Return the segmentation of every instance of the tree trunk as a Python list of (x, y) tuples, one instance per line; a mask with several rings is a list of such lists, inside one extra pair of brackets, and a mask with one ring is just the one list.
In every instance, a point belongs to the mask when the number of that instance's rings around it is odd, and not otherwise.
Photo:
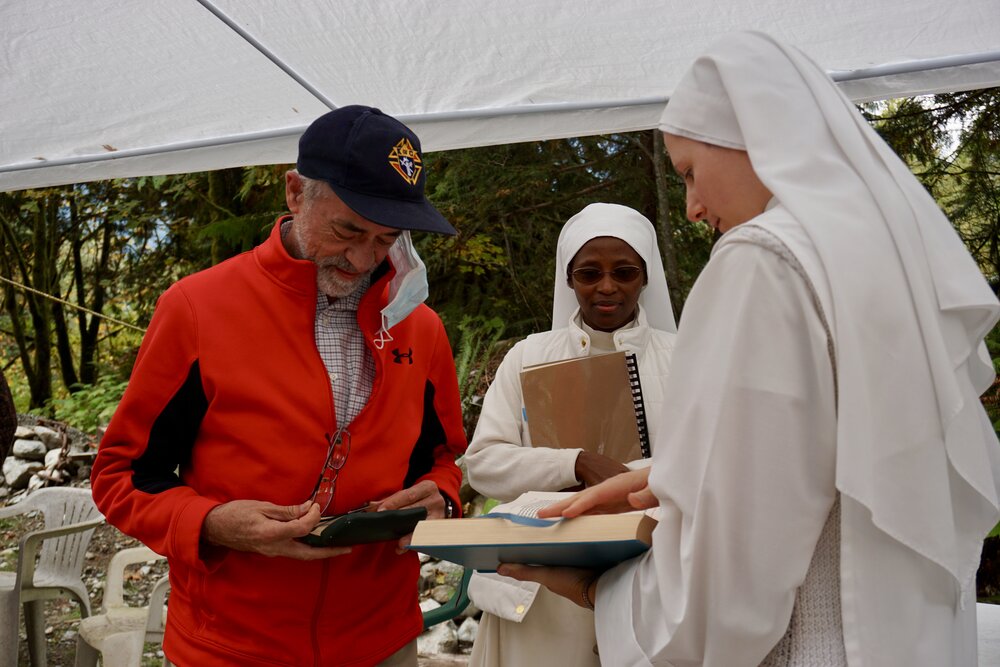
[[(52, 363), (52, 322), (51, 309), (44, 296), (28, 293), (26, 299), (35, 334), (35, 357), (36, 383), (32, 388), (31, 405), (33, 409), (41, 410), (52, 397), (51, 367)], [(48, 198), (41, 202), (40, 210), (35, 217), (34, 239), (36, 250), (32, 271), (33, 277), (32, 282), (35, 289), (48, 294), (52, 293), (57, 286), (57, 274), (56, 270), (58, 241), (57, 222), (59, 201)]]
[[(97, 379), (97, 355), (101, 318), (77, 310), (77, 322), (80, 339), (79, 348), (79, 370), (80, 382), (85, 385), (93, 385)], [(106, 296), (106, 282), (111, 253), (114, 224), (108, 216), (101, 220), (101, 245), (94, 268), (92, 278), (92, 298), (88, 307), (94, 312), (102, 314)], [(74, 238), (73, 252), (74, 270), (78, 305), (87, 306), (87, 284), (82, 255), (82, 242), (79, 231), (81, 227), (74, 200), (70, 210), (71, 216), (71, 223), (76, 231)]]
[[(73, 362), (72, 345), (69, 338), (68, 329), (62, 304), (54, 301), (49, 303), (51, 308), (52, 322), (56, 340), (56, 347), (59, 359), (60, 372), (64, 386), (71, 392), (78, 390), (79, 380)], [(61, 298), (60, 293), (56, 290), (53, 295)]]

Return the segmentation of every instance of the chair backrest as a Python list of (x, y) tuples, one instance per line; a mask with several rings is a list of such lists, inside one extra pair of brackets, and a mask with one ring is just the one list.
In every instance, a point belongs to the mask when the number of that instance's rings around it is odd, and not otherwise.
[(112, 557), (108, 565), (102, 607), (104, 611), (114, 608), (127, 606), (124, 597), (124, 570), (130, 565), (151, 561), (165, 558), (145, 546), (138, 546), (121, 550)]
[(162, 642), (166, 620), (165, 616), (166, 606), (165, 608), (166, 597), (170, 589), (169, 576), (165, 575), (155, 584), (150, 595), (149, 609), (147, 618), (146, 633), (146, 641), (158, 641)]
[[(68, 487), (52, 487), (37, 490), (26, 497), (19, 505), (22, 511), (38, 510), (43, 514), (46, 529), (53, 529), (102, 517), (93, 501), (90, 489), (84, 489)], [(35, 581), (40, 582), (55, 578), (65, 577), (67, 573), (81, 574), (86, 550), (93, 533), (93, 529), (83, 532), (78, 532), (45, 540), (42, 544), (38, 563), (35, 569)]]

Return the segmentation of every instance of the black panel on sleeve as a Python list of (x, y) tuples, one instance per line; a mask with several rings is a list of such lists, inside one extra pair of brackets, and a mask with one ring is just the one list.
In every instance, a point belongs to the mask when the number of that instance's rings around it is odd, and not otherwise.
[(133, 486), (138, 490), (149, 493), (158, 493), (183, 485), (176, 473), (177, 468), (185, 466), (190, 462), (193, 446), (208, 404), (201, 382), (199, 361), (195, 360), (185, 381), (162, 411), (153, 424), (146, 448), (142, 455), (132, 462)]
[(443, 426), (434, 408), (435, 387), (428, 379), (425, 386), (423, 417), (420, 434), (415, 444), (410, 457), (408, 471), (402, 488), (407, 488), (413, 485), (417, 479), (430, 472), (434, 463), (434, 448), (445, 444), (446, 438)]

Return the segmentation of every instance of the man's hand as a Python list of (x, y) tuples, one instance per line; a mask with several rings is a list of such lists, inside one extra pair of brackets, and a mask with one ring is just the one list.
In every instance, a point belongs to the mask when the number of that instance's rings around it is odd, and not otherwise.
[(587, 487), (593, 487), (610, 478), (629, 470), (625, 465), (609, 457), (582, 449), (575, 462), (575, 474), (577, 479)]
[[(596, 594), (596, 583), (601, 571), (581, 568), (563, 567), (535, 566), (512, 564), (501, 564), (497, 570), (498, 574), (511, 577), (523, 581), (531, 581), (539, 583), (553, 592), (566, 598), (582, 607), (592, 609)], [(583, 597), (586, 589), (586, 599)], [(587, 599), (591, 604), (587, 605)]]
[(303, 560), (312, 560), (341, 555), (351, 551), (350, 547), (311, 547), (294, 539), (307, 535), (317, 524), (322, 514), (318, 504), (308, 502), (293, 506), (281, 506), (261, 501), (247, 500), (238, 500), (222, 504), (212, 509), (205, 517), (201, 533), (202, 542), (209, 545), (225, 547), (240, 551), (256, 552), (268, 556), (283, 556)]
[(538, 516), (542, 518), (563, 517), (573, 517), (585, 514), (603, 514), (618, 513), (640, 509), (648, 509), (658, 505), (658, 501), (648, 487), (649, 467), (638, 470), (625, 472), (578, 493), (569, 498), (539, 510)]
[[(436, 483), (429, 480), (424, 480), (411, 487), (402, 490), (377, 503), (378, 511), (416, 507), (427, 507), (427, 519), (445, 519), (445, 503)], [(400, 539), (397, 549), (397, 553), (405, 553), (405, 547), (409, 545), (412, 533)]]

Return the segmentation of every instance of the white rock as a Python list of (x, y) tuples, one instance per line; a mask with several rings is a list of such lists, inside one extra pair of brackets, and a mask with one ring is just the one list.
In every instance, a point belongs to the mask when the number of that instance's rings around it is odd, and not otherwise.
[(14, 456), (25, 460), (40, 461), (44, 459), (47, 451), (45, 444), (37, 440), (31, 440), (21, 439), (15, 441), (11, 451)]
[(63, 480), (63, 474), (59, 471), (51, 468), (47, 468), (37, 472), (35, 476), (42, 480), (52, 482), (59, 485)]
[(429, 590), (441, 584), (448, 584), (454, 587), (457, 587), (463, 575), (463, 567), (446, 561), (432, 561), (421, 566), (420, 571), (421, 591)]
[(62, 446), (62, 436), (54, 430), (43, 426), (35, 426), (33, 430), (34, 430), (40, 440), (45, 443), (47, 449), (57, 448)]
[(27, 488), (23, 488), (19, 490), (14, 490), (10, 497), (7, 500), (7, 507), (13, 506), (19, 503), (27, 497), (28, 493)]
[(475, 640), (478, 629), (478, 622), (472, 618), (466, 618), (461, 624), (457, 633), (457, 638), (460, 644), (467, 644), (471, 645)]
[(436, 586), (432, 589), (430, 594), (433, 599), (443, 604), (449, 601), (455, 595), (455, 587), (448, 584), (442, 584)]
[(7, 484), (11, 489), (18, 490), (26, 488), (29, 480), (36, 471), (43, 469), (43, 464), (36, 461), (25, 461), (9, 455), (5, 460), (3, 464), (3, 472), (4, 478)]
[(53, 449), (46, 452), (44, 459), (45, 467), (50, 469), (55, 467), (58, 462), (61, 453), (60, 449)]
[(418, 655), (428, 656), (446, 653), (454, 653), (458, 646), (457, 630), (453, 622), (448, 621), (434, 626), (417, 638)]
[(24, 426), (17, 426), (14, 437), (18, 439), (37, 439), (35, 432), (31, 428)]
[(44, 487), (47, 480), (35, 474), (30, 477), (27, 484), (27, 488), (30, 493)]
[(419, 602), (419, 606), (422, 612), (425, 613), (441, 607), (442, 605), (436, 601), (430, 598)]

